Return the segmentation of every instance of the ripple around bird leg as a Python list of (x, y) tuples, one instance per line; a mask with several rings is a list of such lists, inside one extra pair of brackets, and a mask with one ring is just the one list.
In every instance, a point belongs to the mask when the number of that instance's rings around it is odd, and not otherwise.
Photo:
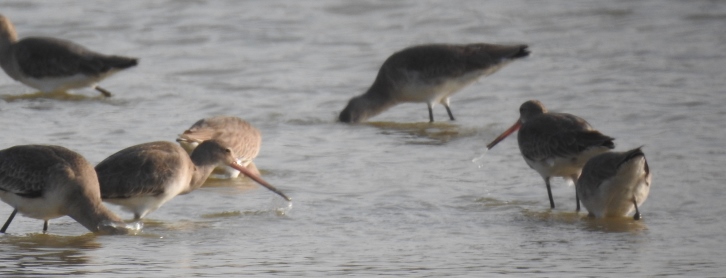
[(386, 134), (403, 134), (408, 135), (407, 138), (413, 140), (406, 143), (409, 144), (417, 144), (440, 145), (461, 137), (473, 136), (476, 132), (472, 129), (461, 129), (458, 125), (444, 122), (428, 123), (407, 123), (385, 122), (368, 122), (367, 125), (375, 127), (379, 129)]
[(611, 217), (605, 218), (583, 217), (582, 228), (587, 231), (600, 232), (620, 233), (624, 232), (637, 234), (648, 230), (647, 225), (642, 221), (635, 220), (631, 217)]

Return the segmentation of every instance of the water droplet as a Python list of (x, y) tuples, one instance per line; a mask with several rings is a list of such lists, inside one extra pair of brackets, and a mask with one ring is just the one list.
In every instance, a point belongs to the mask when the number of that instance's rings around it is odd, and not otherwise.
[(275, 211), (278, 216), (283, 216), (287, 214), (292, 208), (292, 202), (287, 202), (286, 206), (282, 207), (278, 207)]
[(486, 154), (488, 150), (485, 150), (481, 155), (473, 159), (472, 158), (472, 162), (476, 164), (480, 169), (483, 168), (484, 165), (483, 160), (486, 155)]

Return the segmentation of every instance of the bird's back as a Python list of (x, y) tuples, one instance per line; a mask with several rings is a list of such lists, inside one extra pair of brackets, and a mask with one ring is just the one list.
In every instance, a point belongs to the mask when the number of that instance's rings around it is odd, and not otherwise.
[(599, 147), (610, 149), (614, 148), (613, 138), (605, 135), (592, 128), (588, 122), (581, 118), (570, 114), (562, 113), (544, 113), (533, 118), (524, 123), (518, 133), (518, 143), (523, 156), (532, 160), (539, 160), (556, 157), (570, 157), (575, 156), (590, 148)]
[(101, 162), (96, 167), (101, 188), (101, 194), (103, 199), (122, 198), (128, 198), (142, 196), (155, 196), (165, 193), (164, 185), (174, 181), (178, 176), (178, 171), (191, 171), (193, 166), (186, 152), (176, 144), (170, 142), (158, 141), (133, 146), (122, 150), (112, 155)]
[(529, 56), (529, 52), (526, 45), (500, 45), (479, 43), (481, 44), (454, 45), (446, 44), (435, 44), (421, 45), (410, 47), (395, 53), (388, 58), (381, 68), (403, 70), (421, 73), (423, 79), (452, 78), (461, 76), (469, 72), (486, 69), (508, 60)]
[(137, 59), (131, 58), (105, 55), (89, 50), (82, 46), (66, 40), (47, 37), (31, 37), (20, 40), (13, 45), (13, 55), (20, 69), (24, 75), (34, 78), (65, 77), (77, 74), (83, 74), (91, 76), (100, 76), (110, 72), (110, 71), (123, 69), (137, 65)]
[(247, 122), (237, 117), (227, 116), (218, 116), (200, 120), (179, 136), (180, 143), (194, 143), (198, 144), (207, 140), (215, 139), (224, 145), (231, 148), (235, 152), (235, 156), (247, 160), (252, 160), (259, 154), (261, 143), (261, 135), (259, 130)]
[(74, 179), (85, 179), (96, 180), (95, 173), (92, 166), (79, 154), (60, 146), (38, 145), (25, 145), (13, 147), (0, 151), (0, 190), (11, 192), (26, 197), (39, 197), (43, 191), (53, 189), (65, 180)]

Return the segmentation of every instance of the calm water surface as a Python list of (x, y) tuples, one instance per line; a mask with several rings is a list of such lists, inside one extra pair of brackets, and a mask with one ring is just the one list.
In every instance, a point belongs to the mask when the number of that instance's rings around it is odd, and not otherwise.
[[(294, 198), (291, 209), (275, 195), (245, 179), (213, 183), (186, 196), (177, 197), (149, 216), (141, 233), (135, 236), (94, 236), (68, 217), (52, 220), (49, 235), (40, 234), (43, 222), (19, 216), (0, 240), (0, 274), (11, 276), (165, 277), (172, 276), (342, 276), (475, 277), (505, 274), (548, 277), (617, 276), (723, 276), (726, 270), (725, 199), (726, 109), (726, 2), (722, 1), (373, 1), (1, 1), (0, 12), (13, 20), (21, 36), (44, 35), (70, 39), (102, 52), (140, 57), (140, 65), (101, 83), (116, 96), (103, 100), (92, 90), (76, 91), (80, 97), (24, 97), (34, 91), (0, 74), (0, 148), (32, 143), (63, 145), (79, 152), (95, 164), (122, 147), (155, 140), (170, 140), (200, 118), (222, 114), (243, 117), (263, 131), (263, 149), (256, 162), (266, 179)], [(557, 178), (552, 187), (557, 208), (550, 211), (543, 181), (521, 158), (514, 138), (485, 154), (480, 166), (471, 161), (482, 154), (486, 144), (517, 119), (519, 104), (536, 97), (552, 110), (577, 114), (616, 140), (618, 151), (644, 145), (654, 176), (650, 197), (641, 208), (645, 220), (593, 220), (574, 212), (574, 188)], [(439, 122), (430, 125), (424, 104), (404, 104), (372, 119), (372, 123), (349, 126), (334, 121), (350, 97), (362, 93), (373, 80), (381, 63), (393, 52), (410, 45), (433, 42), (464, 43), (478, 42), (529, 43), (534, 54), (467, 88), (451, 99), (457, 122), (449, 122), (442, 106), (434, 109)], [(0, 203), (0, 220), (11, 213), (11, 207)], [(112, 207), (126, 219), (132, 215)]]

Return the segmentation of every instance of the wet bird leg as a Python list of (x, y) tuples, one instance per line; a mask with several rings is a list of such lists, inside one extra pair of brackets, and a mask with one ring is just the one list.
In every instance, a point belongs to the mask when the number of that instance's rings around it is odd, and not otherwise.
[(0, 233), (5, 233), (7, 229), (8, 228), (10, 223), (11, 223), (15, 216), (18, 211), (17, 209), (14, 209), (10, 216), (9, 217), (6, 222), (0, 230)]

